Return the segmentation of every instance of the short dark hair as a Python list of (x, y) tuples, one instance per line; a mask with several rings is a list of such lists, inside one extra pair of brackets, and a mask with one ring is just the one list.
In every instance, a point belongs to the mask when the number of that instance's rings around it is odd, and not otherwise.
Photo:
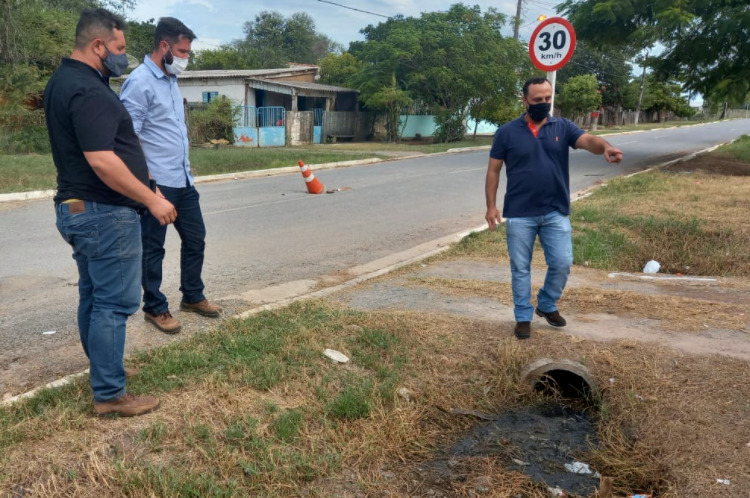
[(534, 85), (542, 84), (546, 82), (547, 83), (552, 84), (547, 78), (541, 77), (536, 77), (528, 79), (524, 84), (523, 87), (523, 96), (528, 96), (528, 90), (529, 86)]
[(162, 40), (166, 41), (171, 44), (177, 43), (182, 36), (192, 42), (196, 37), (195, 33), (177, 19), (172, 17), (164, 17), (159, 19), (158, 23), (155, 30), (154, 45), (154, 49), (157, 49)]
[(100, 37), (104, 34), (112, 35), (115, 29), (124, 31), (126, 24), (124, 19), (120, 16), (102, 8), (83, 10), (80, 17), (76, 28), (75, 41), (75, 48), (80, 49), (84, 48), (95, 39)]

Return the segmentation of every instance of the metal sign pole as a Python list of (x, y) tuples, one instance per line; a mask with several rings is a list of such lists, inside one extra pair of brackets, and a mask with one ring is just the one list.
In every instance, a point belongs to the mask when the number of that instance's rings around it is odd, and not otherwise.
[(552, 97), (550, 110), (550, 114), (554, 117), (554, 101), (555, 97), (556, 79), (556, 71), (548, 71), (547, 74), (547, 78), (550, 82), (552, 87)]

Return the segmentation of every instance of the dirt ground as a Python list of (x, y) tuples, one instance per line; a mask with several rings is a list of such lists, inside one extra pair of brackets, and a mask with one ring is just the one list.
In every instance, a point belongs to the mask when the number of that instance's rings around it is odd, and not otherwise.
[[(700, 470), (702, 482), (708, 482), (699, 493), (684, 496), (746, 497), (750, 479), (745, 462), (733, 462), (726, 448), (732, 446), (736, 454), (750, 455), (750, 435), (746, 420), (734, 418), (738, 410), (750, 410), (747, 398), (736, 400), (741, 407), (718, 406), (715, 414), (704, 411), (711, 386), (701, 384), (711, 380), (699, 374), (714, 369), (727, 384), (720, 393), (743, 393), (750, 365), (750, 280), (741, 278), (681, 277), (608, 272), (575, 266), (559, 309), (569, 322), (562, 330), (551, 327), (537, 316), (532, 323), (532, 338), (524, 343), (545, 356), (586, 355), (580, 351), (604, 348), (613, 358), (611, 363), (634, 369), (645, 363), (643, 348), (670, 352), (661, 356), (658, 373), (646, 372), (644, 376), (683, 377), (692, 385), (684, 387), (707, 393), (688, 406), (681, 391), (662, 393), (667, 399), (658, 415), (674, 421), (675, 452), (670, 457), (685, 460), (685, 468), (692, 470), (689, 452), (693, 419), (718, 432), (712, 434), (696, 433), (693, 439), (700, 440), (713, 460)], [(464, 332), (475, 349), (465, 355), (491, 356), (499, 339), (512, 337), (513, 315), (508, 261), (500, 260), (437, 257), (336, 292), (329, 299), (352, 309), (367, 311), (381, 310), (434, 313), (465, 318), (478, 325)], [(400, 488), (403, 496), (506, 496), (490, 492), (501, 488), (497, 459), (484, 452), (475, 456), (476, 441), (496, 440), (480, 431), (489, 431), (488, 424), (479, 424), (465, 436), (473, 445), (463, 447), (460, 442), (446, 450), (446, 458), (386, 472), (395, 480), (404, 479)], [(37, 364), (16, 369), (11, 365), (0, 375), (28, 388), (41, 378), (80, 371), (86, 364), (82, 352), (69, 351), (64, 366), (39, 357)], [(715, 174), (747, 176), (747, 166), (732, 160), (707, 161), (703, 157), (669, 166), (669, 171), (686, 172), (701, 170)], [(138, 344), (154, 347), (179, 338), (153, 334), (139, 313), (131, 318), (129, 347)], [(209, 329), (216, 321), (184, 314), (178, 317), (185, 325), (182, 337)], [(348, 483), (357, 477), (342, 477), (341, 495), (360, 496)], [(222, 303), (230, 314), (245, 312), (246, 302)], [(542, 283), (545, 268), (535, 265), (531, 281), (536, 288)], [(715, 482), (732, 472), (742, 475), (725, 488)], [(715, 435), (723, 445), (709, 450)], [(647, 393), (639, 402), (656, 403)], [(445, 358), (447, 371), (456, 358)], [(678, 472), (675, 478), (694, 479)], [(439, 351), (449, 357), (456, 352)], [(688, 413), (692, 406), (700, 414)]]

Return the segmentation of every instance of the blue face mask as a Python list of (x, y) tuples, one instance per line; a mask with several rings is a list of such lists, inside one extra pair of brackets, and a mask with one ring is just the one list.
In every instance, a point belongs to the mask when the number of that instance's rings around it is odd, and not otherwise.
[(122, 76), (129, 65), (129, 62), (126, 54), (113, 54), (107, 47), (108, 55), (103, 61), (104, 67), (109, 71), (111, 76), (117, 77)]

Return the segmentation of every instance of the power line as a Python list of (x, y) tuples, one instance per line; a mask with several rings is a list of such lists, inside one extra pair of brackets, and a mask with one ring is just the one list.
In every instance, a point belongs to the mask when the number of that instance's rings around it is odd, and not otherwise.
[(326, 0), (318, 0), (319, 2), (326, 3), (338, 6), (347, 9), (364, 13), (390, 19), (391, 16), (388, 16), (356, 8), (348, 6), (334, 2)]

